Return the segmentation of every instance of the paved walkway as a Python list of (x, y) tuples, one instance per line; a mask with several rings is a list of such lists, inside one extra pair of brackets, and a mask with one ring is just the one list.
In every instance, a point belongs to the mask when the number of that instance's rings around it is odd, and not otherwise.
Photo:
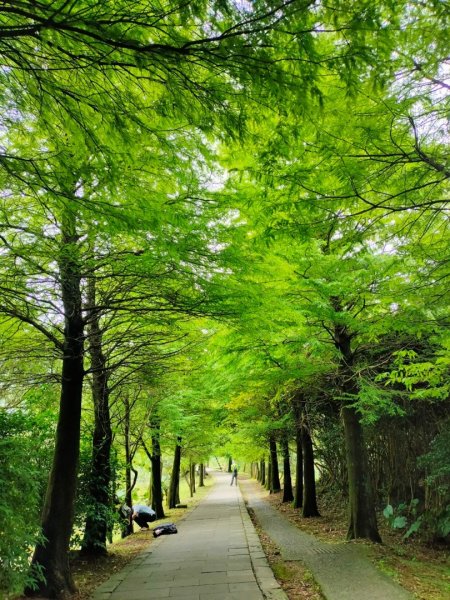
[(141, 554), (96, 590), (92, 600), (153, 600), (165, 598), (175, 598), (186, 600), (283, 600), (287, 598), (274, 578), (261, 547), (257, 534), (245, 508), (239, 487), (230, 487), (230, 474), (215, 472), (215, 484), (212, 490), (186, 518), (177, 524), (179, 534), (159, 537)]
[(285, 560), (294, 561), (300, 560), (310, 569), (327, 600), (412, 600), (412, 596), (387, 576), (376, 569), (366, 555), (364, 545), (347, 543), (325, 543), (299, 529), (263, 499), (267, 492), (253, 480), (241, 479), (240, 485), (249, 507), (253, 509), (256, 517), (262, 528), (279, 547), (281, 555)]

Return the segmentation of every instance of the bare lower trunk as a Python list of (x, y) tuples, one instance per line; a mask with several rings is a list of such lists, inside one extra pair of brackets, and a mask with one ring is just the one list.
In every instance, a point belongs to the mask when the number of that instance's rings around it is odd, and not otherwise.
[(301, 436), (301, 432), (299, 430), (296, 434), (296, 448), (297, 452), (296, 465), (296, 474), (295, 487), (294, 500), (293, 504), (294, 508), (301, 508), (303, 504), (303, 487), (304, 489), (303, 480), (303, 456)]
[(191, 498), (196, 491), (196, 487), (195, 474), (196, 465), (195, 463), (191, 463), (190, 468), (190, 478)]
[(202, 463), (200, 463), (199, 468), (199, 487), (204, 487), (204, 464)]
[(62, 227), (62, 240), (59, 264), (63, 306), (65, 319), (64, 334), (64, 347), (60, 404), (54, 455), (42, 515), (42, 532), (46, 541), (38, 544), (35, 549), (32, 564), (41, 570), (46, 580), (35, 590), (26, 590), (29, 595), (38, 595), (50, 598), (61, 598), (75, 591), (75, 586), (71, 573), (68, 560), (69, 544), (72, 530), (79, 458), (80, 428), (83, 377), (84, 326), (82, 317), (81, 278), (77, 244), (76, 221), (74, 214), (67, 210), (63, 218)]
[(161, 467), (160, 428), (160, 423), (158, 419), (155, 419), (152, 423), (152, 453), (151, 457), (152, 469), (152, 508), (156, 513), (157, 519), (161, 519), (165, 518), (163, 506)]
[(304, 490), (303, 485), (303, 461), (302, 438), (301, 432), (302, 428), (302, 411), (300, 399), (297, 395), (293, 400), (293, 406), (295, 422), (296, 461), (296, 476), (293, 508), (301, 508), (303, 504), (303, 494)]
[(350, 515), (347, 539), (366, 538), (376, 542), (382, 542), (379, 534), (374, 507), (373, 496), (368, 463), (366, 446), (364, 441), (362, 428), (356, 411), (351, 407), (343, 407), (342, 411), (346, 444), (347, 463), (349, 486), (349, 511)]
[(294, 498), (293, 494), (291, 476), (290, 463), (289, 448), (287, 436), (283, 436), (282, 442), (283, 462), (284, 488), (283, 486), (283, 497), (282, 502), (291, 502)]
[(280, 492), (281, 488), (278, 465), (278, 458), (276, 442), (274, 437), (271, 437), (269, 441), (270, 453), (271, 476), (270, 481), (270, 492), (275, 493)]
[(106, 545), (107, 535), (110, 528), (110, 513), (112, 505), (110, 492), (111, 474), (110, 454), (112, 439), (109, 406), (109, 392), (106, 365), (106, 359), (102, 351), (102, 339), (99, 314), (95, 309), (96, 302), (95, 293), (95, 280), (91, 279), (88, 283), (88, 299), (90, 324), (89, 335), (92, 376), (92, 393), (94, 405), (94, 425), (92, 459), (89, 488), (90, 503), (81, 550), (82, 554), (93, 555), (107, 555)]
[(180, 503), (179, 494), (180, 465), (181, 463), (181, 437), (178, 437), (174, 453), (174, 458), (170, 483), (169, 494), (169, 508), (175, 508), (176, 504)]
[(314, 460), (314, 454), (311, 436), (305, 423), (302, 428), (302, 447), (304, 463), (304, 491), (302, 516), (307, 518), (320, 516), (317, 505)]
[[(366, 538), (375, 542), (381, 542), (377, 524), (367, 451), (362, 428), (358, 415), (353, 407), (344, 405), (342, 411), (346, 449), (346, 458), (348, 474), (349, 496), (349, 526), (347, 539)], [(346, 327), (342, 325), (336, 325), (334, 330), (335, 344), (342, 356), (341, 365), (342, 389), (346, 396), (357, 399), (358, 389), (353, 369), (354, 356), (351, 349), (351, 336)], [(335, 298), (334, 305), (335, 310), (340, 310), (339, 300)]]
[[(126, 460), (125, 471), (125, 482), (126, 486), (125, 499), (127, 506), (132, 507), (133, 503), (132, 496), (132, 491), (134, 487), (131, 476), (132, 468), (132, 456), (130, 440), (130, 407), (129, 398), (125, 395), (124, 402), (125, 407), (124, 424), (125, 459)], [(133, 534), (133, 520), (130, 518), (127, 523), (123, 523), (122, 536), (123, 537)]]

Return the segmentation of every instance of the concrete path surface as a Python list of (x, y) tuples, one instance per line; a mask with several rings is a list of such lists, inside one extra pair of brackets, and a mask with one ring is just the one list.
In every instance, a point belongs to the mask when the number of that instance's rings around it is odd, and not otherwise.
[(311, 535), (303, 532), (263, 499), (267, 492), (253, 480), (241, 479), (240, 485), (249, 506), (253, 511), (262, 528), (277, 545), (283, 558), (290, 561), (300, 560), (309, 568), (327, 600), (412, 600), (412, 596), (391, 579), (376, 569), (367, 556), (363, 546), (349, 543), (325, 543)]
[(92, 600), (149, 600), (167, 598), (194, 600), (285, 600), (286, 596), (274, 578), (261, 547), (259, 540), (245, 507), (239, 488), (230, 486), (231, 475), (225, 473), (215, 472), (215, 484), (210, 493), (177, 526), (179, 534), (159, 537), (142, 553), (95, 591)]

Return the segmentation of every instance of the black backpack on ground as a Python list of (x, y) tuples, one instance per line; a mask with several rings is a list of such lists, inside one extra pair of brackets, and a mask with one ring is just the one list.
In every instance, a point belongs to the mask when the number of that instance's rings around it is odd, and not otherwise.
[(153, 535), (154, 537), (158, 537), (162, 535), (166, 535), (175, 534), (177, 533), (177, 529), (174, 523), (168, 523), (166, 524), (162, 524), (156, 527), (153, 531)]

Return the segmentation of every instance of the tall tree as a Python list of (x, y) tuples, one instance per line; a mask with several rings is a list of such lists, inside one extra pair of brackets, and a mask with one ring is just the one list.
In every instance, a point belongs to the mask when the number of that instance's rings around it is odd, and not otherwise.
[(54, 457), (42, 515), (42, 532), (45, 540), (36, 545), (32, 563), (42, 568), (46, 583), (41, 586), (41, 591), (54, 598), (66, 590), (75, 591), (75, 586), (68, 567), (67, 551), (72, 531), (76, 482), (79, 454), (80, 426), (84, 369), (83, 365), (84, 325), (82, 313), (81, 278), (80, 254), (78, 245), (79, 235), (77, 228), (77, 211), (74, 204), (63, 208), (61, 220), (61, 244), (58, 259), (64, 315), (64, 340), (62, 365), (60, 411), (56, 436)]
[(94, 428), (92, 444), (92, 470), (90, 476), (90, 493), (92, 501), (89, 514), (87, 515), (84, 536), (81, 549), (83, 553), (90, 555), (106, 555), (106, 544), (109, 525), (109, 509), (112, 503), (110, 490), (111, 476), (111, 464), (110, 459), (112, 436), (109, 401), (109, 389), (107, 365), (102, 345), (102, 333), (99, 313), (96, 309), (95, 279), (89, 278), (87, 288), (88, 314), (87, 318), (89, 325), (89, 351), (91, 359), (92, 383), (92, 395), (94, 407)]

